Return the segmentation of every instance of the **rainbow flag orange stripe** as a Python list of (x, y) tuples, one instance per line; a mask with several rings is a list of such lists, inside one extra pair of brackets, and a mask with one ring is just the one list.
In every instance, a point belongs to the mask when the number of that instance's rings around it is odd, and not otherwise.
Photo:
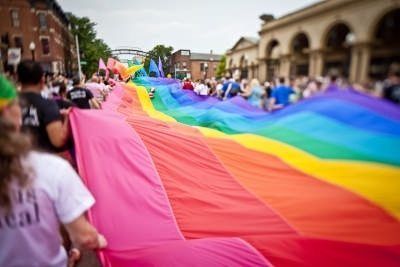
[[(80, 172), (98, 202), (90, 213), (91, 220), (109, 240), (109, 247), (100, 253), (103, 263), (107, 266), (185, 266), (189, 265), (210, 266), (397, 266), (400, 261), (400, 196), (397, 192), (400, 187), (400, 164), (397, 153), (400, 142), (400, 110), (388, 103), (351, 92), (335, 92), (307, 100), (272, 115), (252, 108), (240, 98), (223, 102), (210, 98), (203, 98), (181, 89), (174, 79), (141, 78), (128, 85), (120, 85), (111, 95), (101, 111), (74, 111), (71, 118)], [(155, 98), (151, 100), (146, 92), (151, 86), (156, 88)]]

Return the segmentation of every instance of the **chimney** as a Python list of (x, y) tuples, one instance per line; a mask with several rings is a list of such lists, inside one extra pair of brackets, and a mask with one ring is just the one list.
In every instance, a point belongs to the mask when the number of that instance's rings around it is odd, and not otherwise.
[(263, 21), (265, 22), (263, 23), (267, 23), (274, 20), (275, 19), (273, 15), (271, 14), (263, 14), (258, 17)]

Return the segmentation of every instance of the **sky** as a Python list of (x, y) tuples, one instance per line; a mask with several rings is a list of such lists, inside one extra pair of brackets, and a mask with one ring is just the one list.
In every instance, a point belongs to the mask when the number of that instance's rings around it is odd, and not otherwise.
[(163, 0), (137, 0), (57, 0), (65, 12), (71, 12), (78, 16), (86, 16), (96, 23), (97, 36), (102, 39), (113, 49), (123, 46), (136, 47), (146, 51), (151, 50), (156, 44), (161, 44), (174, 47), (174, 51), (181, 49), (189, 49), (193, 52), (209, 53), (211, 49), (215, 53), (224, 53), (235, 44), (241, 36), (252, 36), (257, 37), (261, 26), (260, 14), (273, 14), (276, 18), (319, 1), (313, 0), (248, 0), (244, 1), (232, 0)]

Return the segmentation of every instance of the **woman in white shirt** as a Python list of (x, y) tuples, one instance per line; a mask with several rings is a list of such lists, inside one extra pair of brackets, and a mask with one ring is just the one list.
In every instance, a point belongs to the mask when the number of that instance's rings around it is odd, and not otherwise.
[(194, 92), (199, 95), (202, 95), (207, 96), (209, 92), (209, 89), (207, 85), (205, 84), (204, 80), (200, 80), (198, 84), (197, 83), (194, 89)]
[(79, 249), (98, 249), (106, 246), (106, 241), (86, 219), (84, 214), (94, 203), (94, 199), (67, 161), (53, 155), (32, 151), (28, 137), (19, 132), (21, 121), (21, 111), (16, 99), (16, 93), (14, 89), (5, 79), (0, 76), (0, 266), (67, 266), (67, 254), (61, 243), (59, 229), (60, 223), (64, 225), (74, 246)]

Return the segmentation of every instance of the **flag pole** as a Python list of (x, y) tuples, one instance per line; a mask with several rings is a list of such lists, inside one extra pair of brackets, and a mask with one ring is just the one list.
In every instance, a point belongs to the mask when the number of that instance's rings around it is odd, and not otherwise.
[(80, 55), (79, 46), (78, 37), (79, 36), (75, 35), (76, 49), (77, 54), (78, 66), (78, 76), (80, 81), (82, 79), (81, 74), (81, 68)]

